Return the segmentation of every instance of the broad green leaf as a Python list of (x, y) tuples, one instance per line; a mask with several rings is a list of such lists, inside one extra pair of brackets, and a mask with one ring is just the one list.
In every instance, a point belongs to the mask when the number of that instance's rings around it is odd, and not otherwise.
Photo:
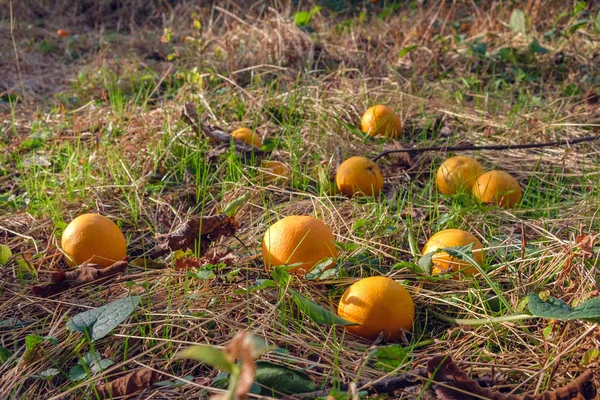
[(301, 11), (294, 14), (294, 20), (296, 25), (299, 26), (305, 26), (309, 24), (311, 19), (311, 17), (310, 12), (306, 11)]
[(246, 191), (246, 193), (239, 197), (234, 200), (228, 204), (226, 206), (222, 213), (227, 216), (231, 217), (236, 214), (238, 210), (241, 206), (247, 202), (250, 197), (250, 193)]
[(540, 45), (536, 38), (534, 39), (530, 45), (530, 50), (532, 53), (545, 54), (549, 52), (549, 50)]
[(481, 55), (485, 55), (487, 51), (487, 44), (485, 43), (476, 43), (472, 45), (471, 44), (471, 49), (473, 52), (473, 53)]
[(398, 54), (398, 57), (401, 58), (417, 49), (417, 45), (410, 45), (401, 49)]
[(88, 376), (84, 368), (80, 365), (76, 365), (70, 369), (68, 376), (71, 381), (74, 382), (78, 382), (87, 378)]
[(0, 363), (4, 364), (12, 355), (12, 352), (6, 348), (4, 347), (0, 347)]
[(213, 346), (201, 344), (189, 347), (178, 354), (182, 358), (189, 358), (194, 359), (214, 367), (220, 370), (231, 374), (237, 367), (233, 362), (228, 359), (223, 351)]
[(542, 300), (538, 294), (532, 293), (529, 297), (528, 306), (531, 314), (538, 317), (561, 320), (581, 320), (600, 323), (600, 297), (593, 298), (573, 308), (563, 301), (552, 297), (548, 298), (546, 301)]
[(366, 220), (363, 218), (356, 220), (352, 226), (352, 231), (359, 229), (365, 225), (366, 225)]
[(430, 275), (431, 275), (432, 266), (433, 264), (432, 257), (440, 251), (434, 251), (428, 253), (424, 255), (418, 260), (418, 264), (425, 274)]
[(526, 35), (526, 18), (525, 14), (522, 10), (518, 9), (514, 9), (511, 15), (509, 25), (510, 29), (517, 33), (521, 33), (522, 35)]
[(306, 274), (305, 278), (308, 280), (312, 280), (327, 279), (336, 274), (336, 269), (326, 269), (334, 264), (334, 260), (332, 258), (328, 258), (328, 259), (318, 264)]
[(34, 374), (30, 375), (31, 378), (44, 379), (42, 380), (50, 381), (53, 379), (52, 378), (60, 374), (59, 370), (55, 368), (49, 368), (43, 371), (42, 371), (38, 374)]
[(134, 312), (141, 300), (139, 296), (133, 296), (117, 300), (104, 306), (94, 309), (86, 311), (76, 315), (67, 322), (67, 329), (70, 331), (88, 332), (92, 341), (98, 340), (104, 337), (125, 320), (128, 316)]
[(286, 367), (263, 361), (257, 361), (257, 367), (255, 375), (255, 380), (261, 387), (261, 394), (275, 396), (279, 394), (289, 395), (314, 391), (316, 390), (316, 386), (309, 376), (302, 372)]
[(0, 266), (1, 266), (5, 265), (12, 256), (12, 252), (9, 247), (3, 244), (0, 244)]
[(294, 301), (302, 313), (306, 315), (315, 322), (330, 326), (337, 325), (342, 326), (359, 325), (348, 321), (340, 317), (331, 311), (326, 309), (290, 288), (289, 290)]
[(589, 350), (584, 354), (580, 363), (581, 366), (586, 367), (599, 359), (600, 353), (599, 349), (596, 347)]
[[(211, 383), (211, 387), (223, 389), (227, 389), (229, 385), (230, 378), (230, 374), (224, 372), (220, 372), (213, 380)], [(261, 387), (255, 382), (253, 382), (249, 392), (256, 395), (261, 395)]]
[(271, 272), (271, 275), (275, 282), (282, 286), (287, 286), (290, 280), (291, 280), (291, 276), (288, 271), (289, 267), (290, 266), (274, 266)]
[(376, 358), (375, 367), (385, 371), (392, 371), (405, 364), (408, 360), (409, 352), (400, 345), (392, 345), (388, 346), (380, 347), (374, 350), (369, 354), (369, 358)]

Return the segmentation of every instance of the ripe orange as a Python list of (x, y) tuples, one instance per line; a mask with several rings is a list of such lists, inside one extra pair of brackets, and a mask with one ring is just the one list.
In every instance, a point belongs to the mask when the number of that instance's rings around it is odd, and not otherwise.
[(357, 326), (347, 326), (346, 329), (352, 334), (372, 340), (375, 340), (382, 331), (388, 340), (398, 340), (402, 338), (403, 332), (412, 330), (415, 312), (413, 300), (403, 286), (392, 279), (384, 276), (376, 276), (362, 279), (350, 286), (345, 292), (340, 300), (338, 307), (338, 315), (348, 321), (361, 324)]
[[(288, 216), (271, 225), (265, 233), (262, 243), (262, 251), (264, 266), (269, 269), (273, 266), (300, 264), (289, 269), (288, 272), (303, 275), (313, 269), (317, 264), (329, 258), (337, 259), (338, 251), (334, 243), (334, 236), (331, 230), (321, 220), (308, 216)], [(335, 262), (328, 267), (328, 269), (335, 267)]]
[(88, 214), (82, 214), (69, 223), (63, 232), (61, 242), (62, 248), (66, 256), (67, 263), (71, 266), (79, 265), (87, 261), (106, 267), (111, 265), (115, 262), (123, 259), (126, 255), (126, 240), (123, 234), (115, 223), (107, 217), (99, 214), (90, 213)]
[(380, 169), (375, 162), (367, 158), (360, 156), (355, 156), (344, 161), (338, 168), (336, 174), (336, 183), (339, 190), (347, 196), (361, 196), (365, 195), (370, 196), (378, 196), (383, 187), (383, 177)]
[[(472, 243), (472, 255), (474, 260), (480, 265), (483, 260), (483, 247), (481, 243), (475, 236), (468, 232), (458, 229), (447, 229), (434, 234), (425, 245), (422, 250), (422, 255), (425, 255), (438, 249), (459, 246), (464, 246)], [(468, 262), (451, 256), (445, 252), (439, 252), (432, 257), (433, 266), (432, 271), (432, 275), (438, 275), (444, 273), (455, 272), (460, 270), (465, 274), (470, 275), (478, 273), (478, 270)]]
[(361, 121), (361, 130), (371, 136), (385, 136), (393, 138), (397, 138), (401, 134), (402, 128), (402, 123), (399, 117), (394, 112), (392, 109), (384, 105), (376, 105), (369, 108), (363, 115)]
[(263, 144), (260, 136), (248, 128), (241, 128), (234, 130), (231, 134), (232, 137), (237, 140), (240, 140), (246, 143), (246, 144), (258, 147), (262, 147)]
[(274, 160), (266, 160), (261, 163), (262, 172), (259, 175), (261, 180), (266, 183), (276, 181), (284, 181), (288, 179), (289, 175), (289, 169), (286, 163)]
[(484, 173), (484, 169), (479, 162), (472, 158), (467, 156), (457, 156), (446, 159), (441, 165), (437, 171), (436, 178), (436, 184), (440, 193), (445, 194), (456, 194), (457, 192), (471, 189), (478, 176)]
[(485, 203), (493, 203), (504, 208), (513, 208), (521, 199), (522, 195), (522, 191), (519, 184), (515, 178), (507, 172), (499, 170), (492, 170), (480, 175), (475, 182), (472, 188), (473, 195), (481, 201)]

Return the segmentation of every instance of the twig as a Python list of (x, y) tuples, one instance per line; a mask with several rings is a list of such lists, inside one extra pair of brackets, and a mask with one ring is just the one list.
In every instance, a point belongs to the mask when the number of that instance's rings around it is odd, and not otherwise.
[(419, 148), (397, 149), (384, 151), (373, 158), (374, 162), (385, 156), (396, 153), (419, 153), (431, 151), (438, 151), (442, 150), (449, 151), (487, 150), (502, 150), (538, 148), (567, 145), (568, 146), (585, 142), (589, 142), (600, 139), (600, 135), (593, 136), (588, 136), (570, 140), (566, 139), (550, 142), (509, 145), (494, 145), (472, 146), (458, 146), (452, 147), (442, 146), (438, 146)]
[[(371, 384), (367, 382), (363, 382), (360, 386), (366, 386), (365, 389), (369, 394), (384, 393), (393, 393), (394, 391), (416, 385), (421, 383), (422, 379), (427, 379), (427, 371), (423, 368), (419, 368), (419, 369), (382, 379)], [(285, 399), (290, 400), (323, 397), (327, 396), (332, 389), (331, 388), (323, 390), (298, 394), (285, 398)], [(341, 384), (339, 390), (343, 392), (348, 390), (350, 384)]]

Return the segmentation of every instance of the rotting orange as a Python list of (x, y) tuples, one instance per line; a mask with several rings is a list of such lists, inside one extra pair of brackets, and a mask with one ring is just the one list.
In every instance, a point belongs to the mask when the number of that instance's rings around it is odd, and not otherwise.
[(376, 105), (367, 109), (363, 115), (361, 121), (361, 130), (365, 133), (371, 136), (385, 136), (393, 138), (397, 138), (402, 132), (402, 123), (399, 117), (394, 112), (392, 109), (384, 105)]
[(70, 266), (74, 266), (82, 264), (87, 261), (97, 264), (103, 267), (107, 267), (118, 261), (122, 260), (126, 255), (126, 240), (122, 232), (112, 220), (105, 216), (93, 213), (89, 213), (80, 215), (70, 222), (63, 232), (61, 242), (62, 249), (65, 253), (67, 262)]
[(281, 182), (287, 180), (289, 177), (289, 169), (288, 165), (282, 162), (274, 160), (264, 160), (261, 164), (261, 170), (259, 176), (262, 182), (266, 183), (273, 182)]
[(478, 161), (468, 156), (455, 156), (444, 161), (438, 169), (435, 181), (440, 193), (448, 195), (467, 190), (470, 191), (478, 176), (484, 173), (484, 169)]
[(234, 139), (242, 141), (249, 145), (261, 148), (263, 144), (261, 137), (249, 128), (240, 128), (233, 131), (231, 135)]
[(333, 268), (338, 255), (338, 251), (334, 243), (335, 238), (330, 228), (319, 219), (309, 216), (288, 216), (271, 225), (264, 234), (262, 245), (263, 262), (268, 271), (272, 266), (295, 265), (288, 272), (303, 276), (318, 264), (330, 258), (335, 261), (325, 269)]
[(356, 326), (345, 326), (348, 332), (374, 341), (382, 332), (387, 340), (400, 340), (404, 333), (412, 330), (415, 313), (414, 303), (410, 295), (401, 284), (388, 277), (382, 276), (376, 276), (361, 279), (349, 287), (347, 289), (340, 300), (338, 307), (338, 315), (348, 321), (360, 324)]
[[(446, 248), (473, 244), (472, 249), (472, 254), (474, 261), (481, 265), (484, 256), (481, 242), (472, 234), (463, 230), (457, 229), (447, 229), (436, 233), (431, 237), (422, 249), (422, 256), (442, 248)], [(432, 275), (436, 275), (459, 271), (467, 275), (477, 274), (478, 270), (468, 262), (451, 256), (445, 252), (440, 252), (432, 256)]]
[(355, 156), (344, 161), (338, 168), (336, 174), (336, 183), (339, 190), (344, 194), (348, 196), (377, 196), (383, 188), (383, 177), (380, 169), (375, 162), (365, 157), (359, 156)]
[(493, 170), (484, 173), (478, 177), (473, 185), (472, 190), (473, 195), (482, 202), (495, 204), (504, 208), (512, 208), (521, 200), (522, 194), (521, 188), (517, 180), (507, 172), (499, 170)]

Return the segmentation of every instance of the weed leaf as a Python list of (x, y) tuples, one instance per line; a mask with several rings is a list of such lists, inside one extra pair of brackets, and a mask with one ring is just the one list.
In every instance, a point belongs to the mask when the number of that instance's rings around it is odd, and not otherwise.
[(38, 374), (34, 374), (30, 375), (31, 378), (44, 379), (42, 380), (50, 381), (53, 379), (52, 378), (60, 374), (59, 370), (55, 368), (49, 368), (47, 369), (42, 371)]
[(396, 369), (406, 363), (408, 359), (409, 353), (405, 348), (400, 345), (392, 345), (388, 346), (380, 347), (374, 350), (369, 354), (369, 358), (376, 358), (375, 367), (388, 372)]
[(246, 191), (246, 193), (227, 204), (222, 213), (228, 217), (230, 217), (234, 216), (241, 206), (247, 202), (250, 197), (250, 193)]
[(331, 326), (336, 325), (343, 326), (358, 325), (340, 317), (297, 292), (292, 289), (289, 289), (295, 303), (302, 313), (306, 315), (315, 322)]
[(541, 54), (545, 54), (549, 52), (549, 50), (539, 44), (539, 43), (535, 38), (530, 45), (530, 51), (533, 53)]
[(141, 300), (139, 296), (133, 296), (117, 300), (107, 305), (78, 314), (67, 322), (67, 329), (70, 331), (89, 332), (92, 341), (98, 340), (104, 337), (108, 334), (128, 317), (134, 311)]
[(233, 362), (228, 359), (222, 350), (212, 346), (200, 344), (192, 346), (184, 350), (180, 354), (180, 358), (191, 358), (212, 366), (224, 372), (231, 373), (238, 367)]
[(410, 45), (403, 48), (399, 51), (398, 57), (401, 58), (417, 49), (417, 46), (415, 45)]
[(316, 386), (309, 376), (300, 371), (295, 370), (264, 361), (257, 361), (257, 367), (255, 376), (255, 380), (261, 387), (261, 395), (273, 395), (281, 394), (288, 395), (310, 392), (316, 390)]
[(12, 256), (12, 253), (9, 247), (3, 244), (0, 244), (0, 266), (4, 266)]
[(552, 297), (545, 301), (541, 299), (538, 294), (532, 293), (529, 297), (528, 305), (530, 313), (535, 316), (560, 320), (581, 320), (593, 322), (600, 322), (600, 297), (593, 298), (573, 308), (563, 301)]
[(518, 9), (514, 9), (511, 15), (509, 25), (510, 29), (525, 36), (526, 34), (526, 18), (525, 14), (522, 10)]
[(329, 258), (324, 261), (318, 264), (307, 273), (305, 278), (308, 280), (315, 280), (326, 279), (330, 278), (336, 274), (336, 269), (328, 269), (334, 262), (332, 258)]
[(3, 364), (12, 356), (12, 352), (4, 347), (0, 347), (0, 363)]

